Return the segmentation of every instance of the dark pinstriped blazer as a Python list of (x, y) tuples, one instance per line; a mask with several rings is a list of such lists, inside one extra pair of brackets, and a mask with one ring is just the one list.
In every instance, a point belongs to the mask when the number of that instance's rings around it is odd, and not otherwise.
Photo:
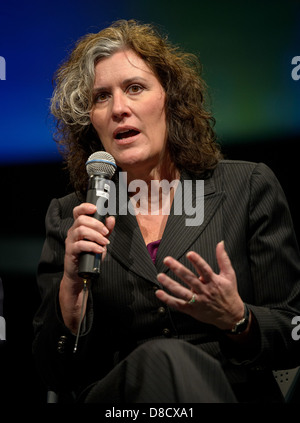
[[(38, 270), (38, 282), (42, 299), (41, 306), (34, 319), (35, 337), (33, 349), (39, 368), (47, 383), (56, 389), (82, 387), (102, 377), (119, 361), (139, 344), (153, 338), (168, 337), (184, 339), (202, 347), (220, 361), (231, 383), (235, 386), (246, 384), (254, 396), (258, 391), (258, 380), (262, 392), (275, 392), (271, 370), (294, 367), (300, 364), (300, 344), (292, 339), (292, 317), (300, 314), (300, 257), (291, 218), (283, 191), (271, 170), (266, 165), (239, 161), (222, 161), (205, 180), (204, 221), (200, 226), (185, 226), (187, 216), (170, 214), (154, 265), (147, 250), (135, 217), (129, 214), (116, 216), (116, 226), (110, 237), (107, 256), (103, 263), (99, 279), (92, 284), (84, 330), (80, 338), (77, 354), (72, 354), (74, 336), (63, 326), (57, 299), (58, 290), (63, 271), (64, 241), (73, 222), (72, 209), (80, 202), (74, 193), (51, 202), (46, 218), (47, 235)], [(237, 275), (238, 289), (243, 301), (247, 303), (259, 325), (260, 336), (253, 348), (245, 350), (234, 345), (215, 327), (196, 321), (189, 316), (170, 309), (155, 297), (154, 290), (159, 286), (156, 277), (158, 272), (170, 272), (163, 264), (164, 257), (169, 254), (191, 268), (185, 256), (189, 250), (198, 251), (217, 273), (218, 269), (215, 254), (216, 243), (225, 240), (225, 246)], [(192, 179), (191, 175), (183, 172), (180, 180)]]

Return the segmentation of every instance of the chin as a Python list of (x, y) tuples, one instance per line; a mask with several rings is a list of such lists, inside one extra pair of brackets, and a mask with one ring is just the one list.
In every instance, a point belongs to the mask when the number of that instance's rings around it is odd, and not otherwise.
[(145, 166), (147, 161), (147, 159), (141, 155), (137, 154), (135, 155), (131, 153), (132, 154), (126, 154), (118, 155), (114, 156), (115, 159), (117, 164), (121, 169), (125, 170), (131, 170), (135, 167)]

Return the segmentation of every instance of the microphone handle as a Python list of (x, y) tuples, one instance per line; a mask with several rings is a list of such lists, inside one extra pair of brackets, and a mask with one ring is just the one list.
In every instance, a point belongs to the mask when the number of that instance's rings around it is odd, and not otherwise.
[[(95, 218), (100, 221), (104, 223), (105, 222), (107, 206), (106, 205), (109, 199), (110, 180), (93, 174), (89, 181), (89, 187), (87, 193), (86, 202), (91, 203), (97, 206), (97, 210), (93, 216)], [(100, 270), (102, 254), (98, 254), (86, 252), (80, 254), (78, 270), (78, 275), (85, 279), (90, 279), (100, 274)], [(100, 214), (98, 213), (100, 210)]]

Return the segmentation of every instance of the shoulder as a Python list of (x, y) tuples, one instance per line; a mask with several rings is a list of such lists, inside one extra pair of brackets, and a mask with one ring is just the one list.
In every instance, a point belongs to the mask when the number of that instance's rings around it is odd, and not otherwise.
[(239, 202), (243, 199), (248, 202), (250, 198), (263, 198), (267, 193), (273, 196), (284, 194), (281, 186), (273, 171), (265, 164), (239, 160), (221, 160), (211, 175), (211, 184), (213, 184), (217, 191), (226, 192), (229, 197), (239, 198)]
[(277, 207), (281, 203), (286, 205), (287, 203), (286, 197), (282, 187), (274, 172), (265, 163), (259, 163), (243, 161), (236, 161), (224, 160), (219, 163), (212, 177), (216, 186), (221, 190), (226, 192), (229, 197), (239, 201), (249, 202), (254, 207), (261, 203), (264, 208), (276, 205)]
[(72, 193), (67, 195), (63, 197), (57, 199), (57, 201), (59, 204), (63, 214), (68, 216), (71, 212), (72, 215), (74, 207), (78, 206), (82, 201), (75, 192)]
[(268, 166), (266, 164), (262, 163), (240, 160), (222, 160), (217, 164), (217, 168), (225, 170), (223, 171), (232, 172), (251, 173), (257, 170), (258, 171), (264, 172), (270, 170)]
[(53, 200), (50, 203), (49, 210), (57, 210), (61, 216), (62, 217), (72, 215), (73, 210), (75, 206), (80, 205), (81, 201), (75, 192), (72, 193), (67, 195), (63, 197), (51, 199)]
[(273, 171), (264, 163), (259, 163), (247, 161), (239, 160), (223, 160), (218, 163), (213, 176), (217, 177), (221, 177), (227, 180), (235, 181), (237, 183), (240, 181), (246, 182), (244, 181), (246, 180), (250, 181), (257, 178), (262, 180), (271, 181), (275, 182), (277, 180), (275, 175)]

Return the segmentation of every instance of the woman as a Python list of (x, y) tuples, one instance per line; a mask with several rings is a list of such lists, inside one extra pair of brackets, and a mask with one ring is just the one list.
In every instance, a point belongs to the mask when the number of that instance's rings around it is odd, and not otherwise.
[[(205, 107), (205, 86), (192, 55), (182, 53), (157, 34), (152, 27), (131, 21), (120, 21), (96, 34), (91, 34), (81, 39), (67, 61), (58, 71), (51, 112), (57, 117), (59, 141), (63, 147), (75, 193), (51, 202), (46, 218), (47, 236), (38, 270), (38, 281), (43, 301), (34, 321), (35, 330), (34, 353), (47, 385), (60, 393), (72, 392), (79, 402), (233, 402), (282, 401), (279, 389), (272, 375), (272, 369), (290, 368), (299, 364), (297, 345), (291, 336), (293, 317), (299, 313), (300, 264), (298, 247), (285, 197), (273, 173), (264, 164), (224, 161), (215, 140), (212, 117)], [(92, 217), (97, 207), (85, 202), (87, 179), (85, 164), (90, 154), (103, 149), (113, 156), (119, 169), (126, 175), (128, 185), (137, 180), (146, 182), (148, 189), (140, 193), (140, 203), (133, 203), (137, 214), (108, 216), (104, 224)], [(204, 218), (200, 225), (187, 225), (185, 208), (181, 215), (174, 212), (174, 201), (180, 193), (195, 204), (200, 199), (194, 186), (198, 180), (204, 180)], [(78, 259), (83, 251), (102, 255), (101, 275), (90, 283), (87, 302), (84, 298), (85, 286), (78, 274)], [(152, 181), (179, 182), (183, 190), (171, 190), (168, 197), (161, 191), (156, 213), (151, 213)], [(165, 199), (170, 205), (170, 214), (161, 213)], [(193, 191), (184, 188), (186, 180), (194, 183)], [(72, 351), (79, 331), (79, 340), (75, 355)], [(147, 207), (143, 214), (138, 206), (146, 201)], [(113, 182), (119, 187), (118, 173)]]

